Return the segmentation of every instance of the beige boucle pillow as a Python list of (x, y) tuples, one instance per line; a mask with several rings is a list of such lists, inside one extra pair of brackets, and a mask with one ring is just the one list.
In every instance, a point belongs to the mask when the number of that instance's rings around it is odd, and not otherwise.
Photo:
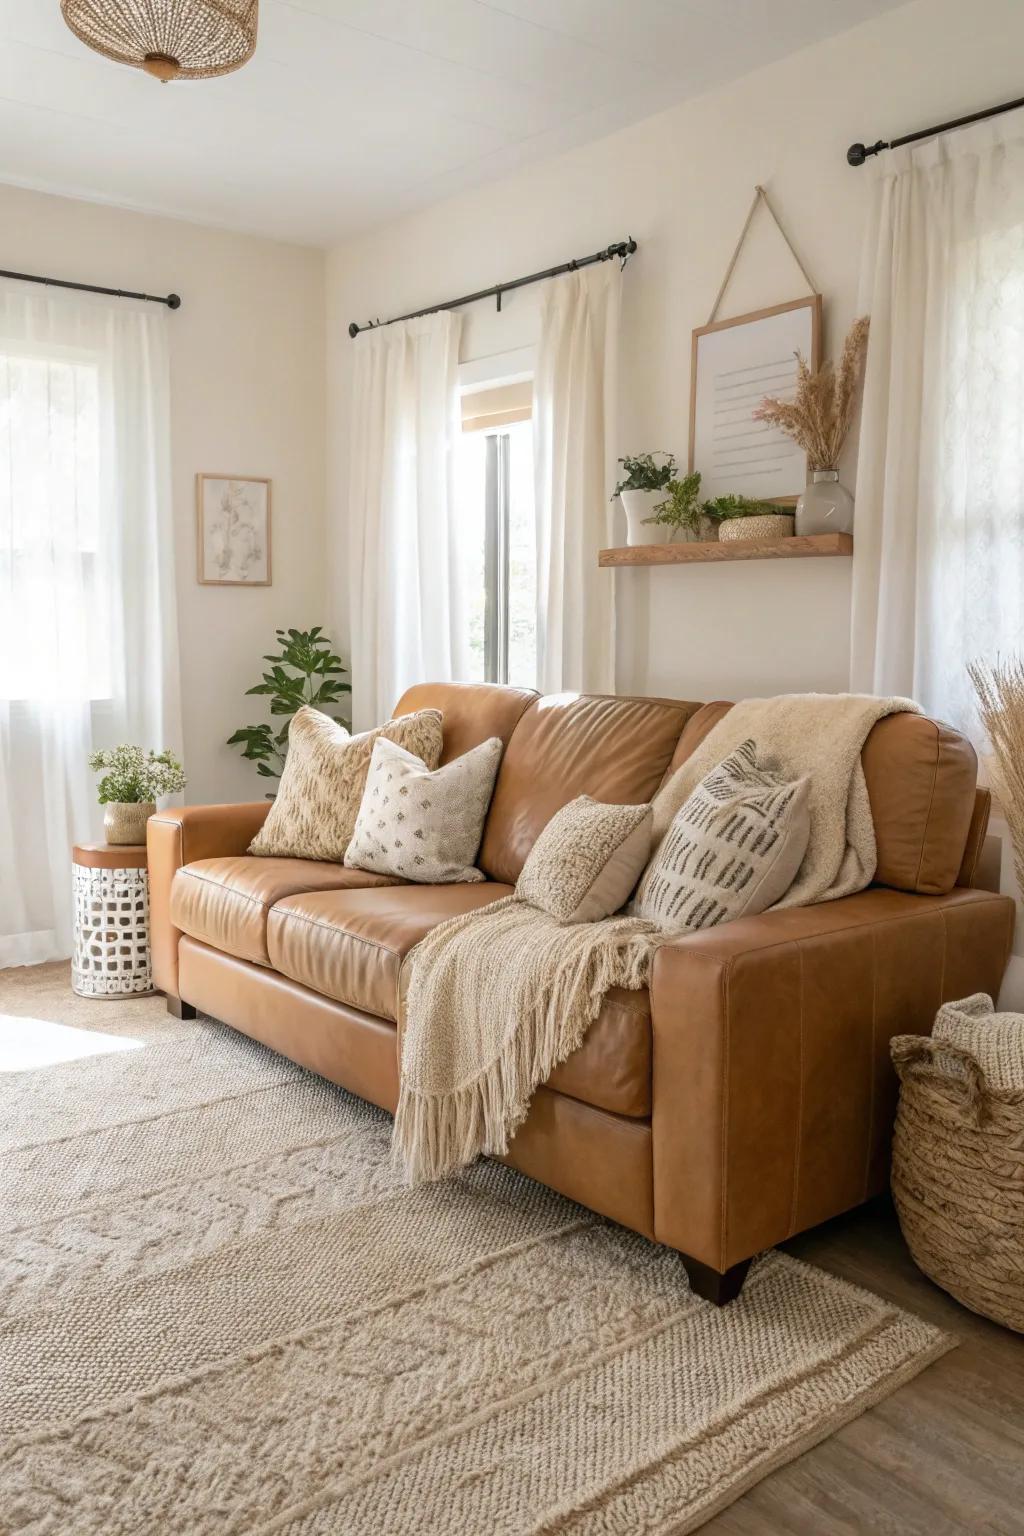
[(669, 931), (697, 930), (765, 911), (782, 897), (793, 882), (806, 852), (810, 834), (809, 777), (790, 782), (758, 764), (755, 742), (748, 739), (703, 778), (675, 816), (642, 879), (631, 911)]
[(584, 794), (570, 802), (555, 814), (541, 832), (528, 857), (516, 885), (516, 896), (564, 923), (594, 922), (618, 911), (628, 899), (649, 857), (651, 836), (651, 805), (605, 805)]
[(376, 741), (382, 737), (405, 747), (430, 766), (437, 767), (443, 746), (441, 711), (429, 709), (395, 719), (380, 728), (354, 736), (324, 713), (304, 705), (291, 720), (288, 752), (278, 793), (265, 822), (248, 850), (251, 854), (342, 862), (352, 837)]
[(346, 866), (425, 883), (479, 882), (486, 877), (474, 866), (502, 752), (502, 740), (493, 737), (433, 771), (410, 750), (381, 736), (374, 745), (370, 768), (351, 843), (344, 859)]

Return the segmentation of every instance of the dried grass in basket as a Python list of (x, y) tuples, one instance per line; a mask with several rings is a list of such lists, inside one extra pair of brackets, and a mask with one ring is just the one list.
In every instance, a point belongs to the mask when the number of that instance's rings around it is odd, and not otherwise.
[(930, 1278), (968, 1308), (1024, 1333), (1024, 1090), (993, 1090), (973, 1054), (949, 1041), (917, 1036), (898, 1036), (891, 1041), (892, 1059), (902, 1085), (893, 1143), (892, 1190), (903, 1233), (915, 1262)]

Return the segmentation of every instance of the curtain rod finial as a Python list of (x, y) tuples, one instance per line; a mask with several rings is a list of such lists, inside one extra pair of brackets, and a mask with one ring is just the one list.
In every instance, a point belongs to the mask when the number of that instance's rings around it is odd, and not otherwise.
[(358, 335), (361, 328), (356, 322), (351, 322), (348, 327), (348, 331), (350, 338), (354, 339)]
[(867, 156), (865, 145), (862, 143), (853, 143), (848, 149), (846, 157), (849, 164), (853, 167), (858, 167), (864, 164)]
[(170, 293), (167, 298), (167, 305), (169, 309), (176, 310), (180, 308), (182, 301), (180, 296), (176, 293)]

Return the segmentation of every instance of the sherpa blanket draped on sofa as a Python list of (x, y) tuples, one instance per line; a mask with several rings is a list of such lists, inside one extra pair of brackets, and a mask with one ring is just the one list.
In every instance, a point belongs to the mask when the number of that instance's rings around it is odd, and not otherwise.
[[(535, 1089), (581, 1044), (610, 987), (637, 989), (648, 984), (652, 952), (670, 936), (641, 919), (620, 916), (589, 924), (565, 925), (513, 896), (437, 926), (412, 953), (407, 994), (403, 1005), (400, 1092), (394, 1128), (394, 1153), (412, 1184), (440, 1178), (486, 1153), (502, 1155), (525, 1116)], [(874, 723), (890, 713), (918, 709), (908, 700), (845, 695), (794, 695), (739, 703), (729, 711), (656, 797), (656, 836), (664, 831), (701, 778), (744, 740), (754, 738), (760, 758), (788, 778), (810, 775), (810, 841), (797, 880), (778, 906), (807, 905), (853, 893), (870, 883), (876, 864), (875, 835), (859, 753)]]

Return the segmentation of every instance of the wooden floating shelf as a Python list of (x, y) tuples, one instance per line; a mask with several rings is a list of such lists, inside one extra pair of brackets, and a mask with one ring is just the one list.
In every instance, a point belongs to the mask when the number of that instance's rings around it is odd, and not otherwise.
[(853, 552), (853, 536), (844, 532), (807, 536), (793, 536), (771, 541), (725, 541), (694, 542), (647, 546), (630, 546), (606, 549), (599, 551), (600, 567), (667, 565), (686, 563), (712, 563), (730, 561), (768, 560), (851, 556)]

